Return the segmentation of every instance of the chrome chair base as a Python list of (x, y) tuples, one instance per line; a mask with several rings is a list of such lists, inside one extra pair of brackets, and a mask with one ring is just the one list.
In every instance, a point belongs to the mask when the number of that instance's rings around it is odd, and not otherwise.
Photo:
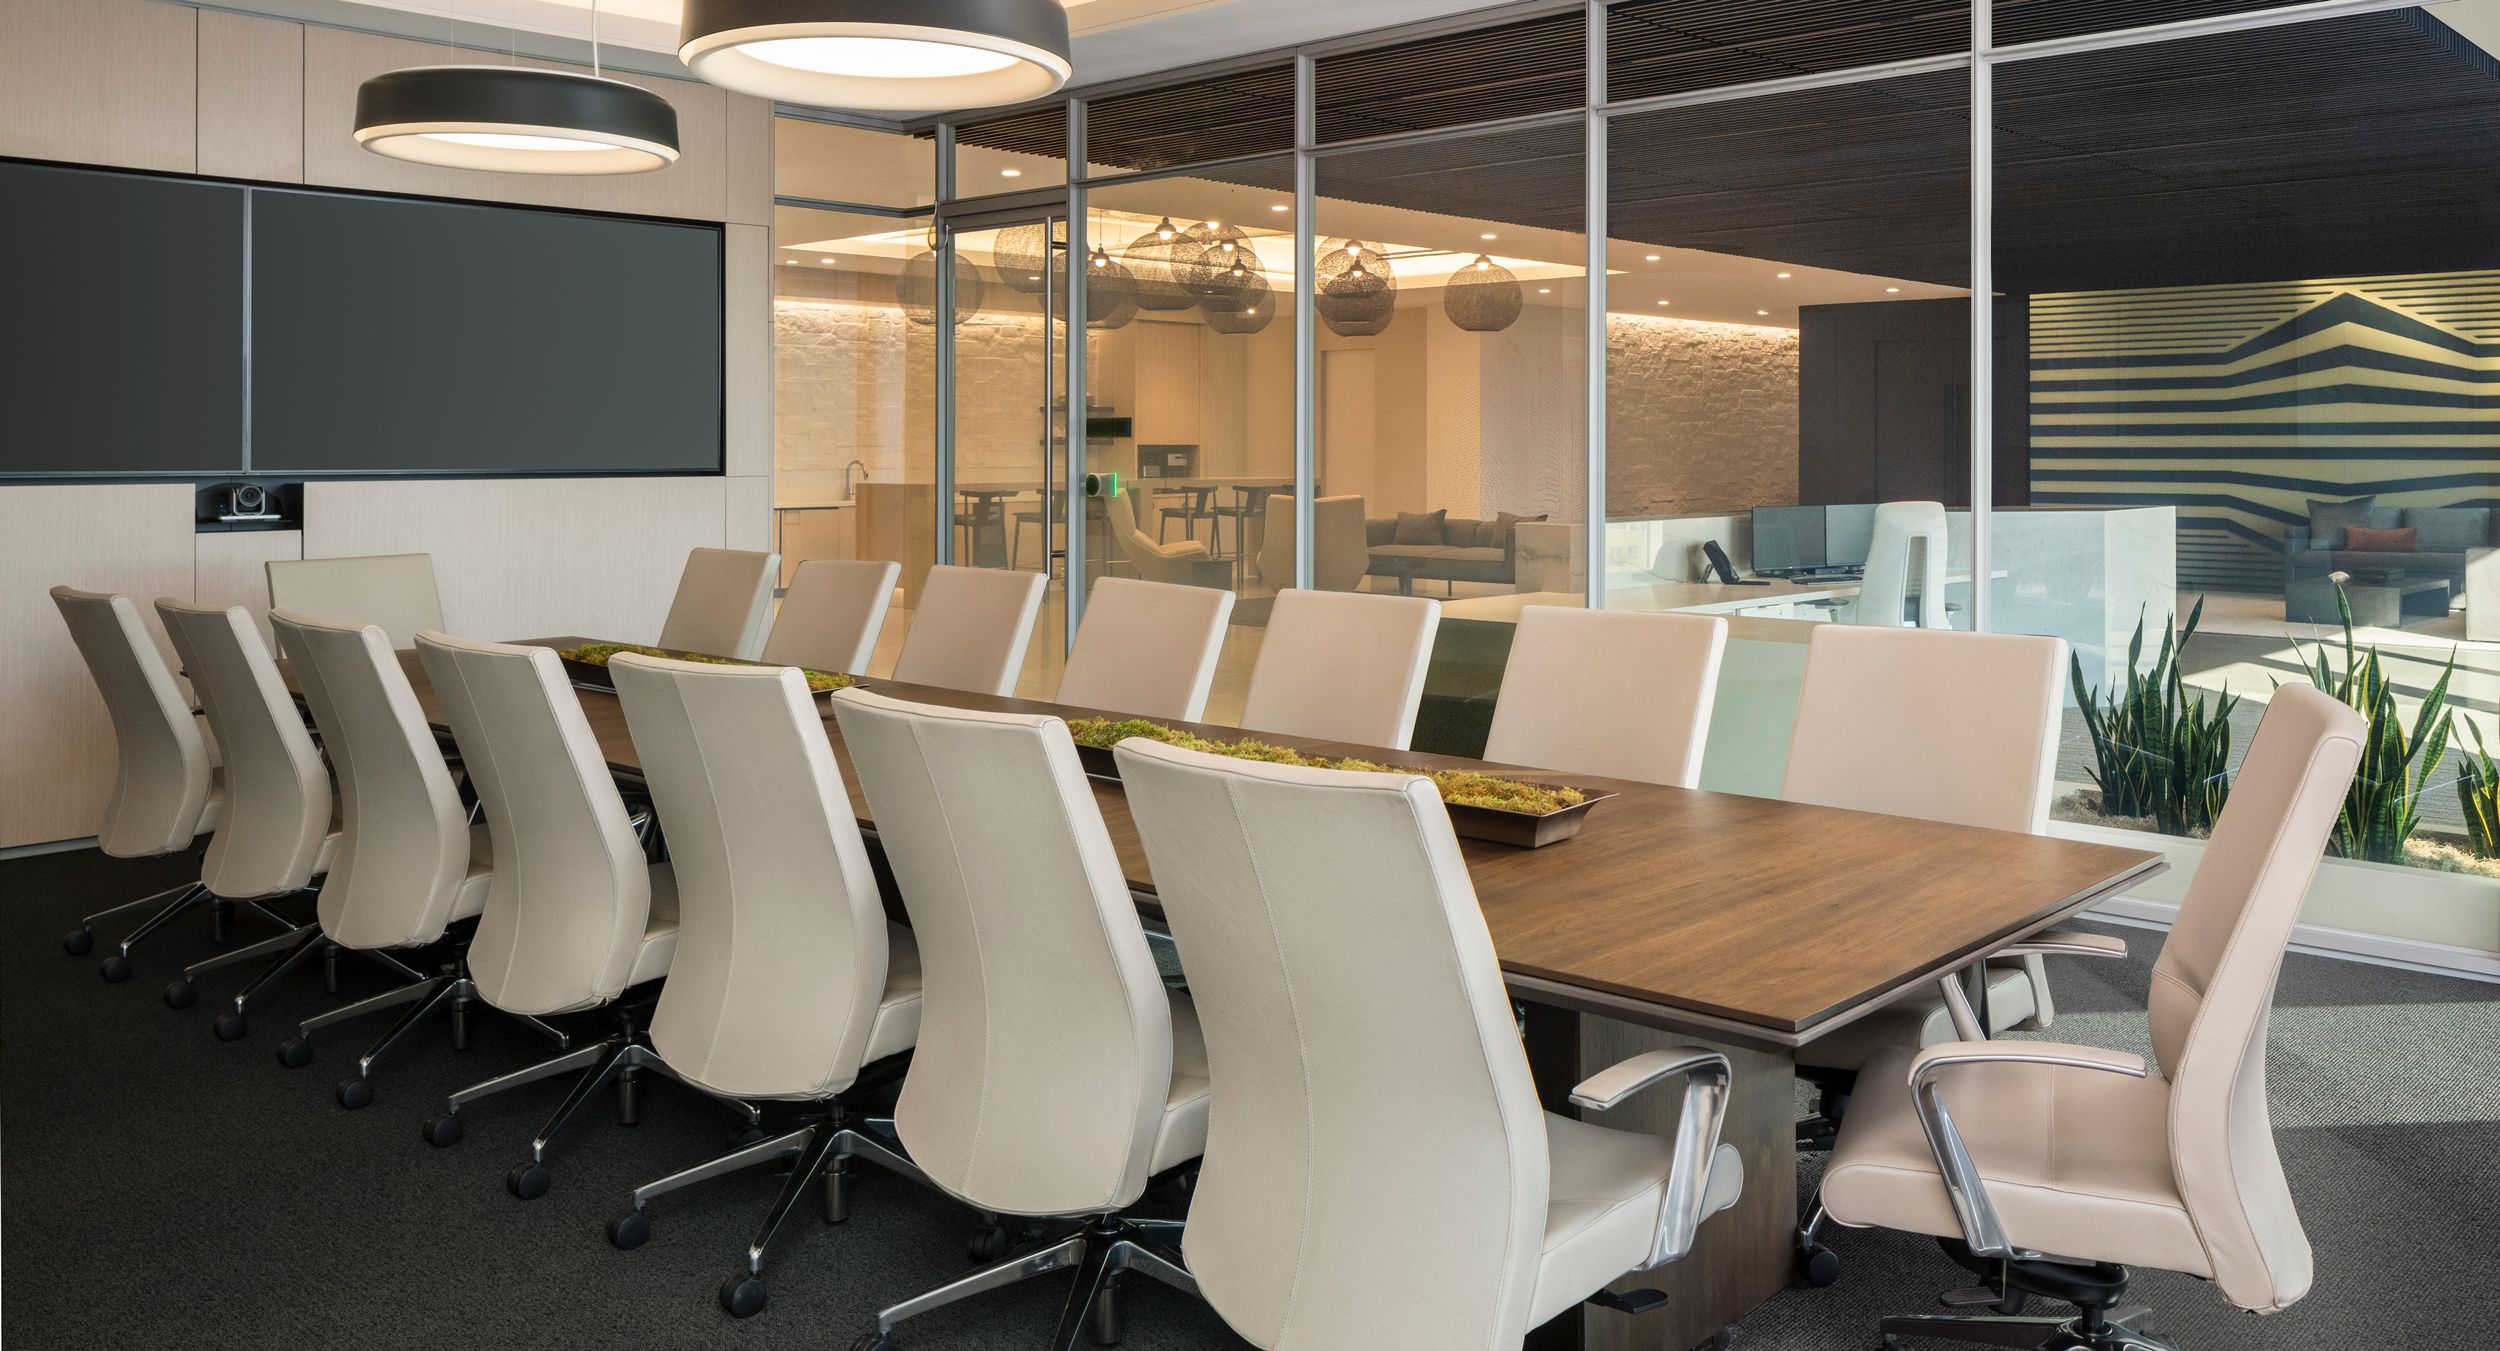
[[(682, 1085), (686, 1082), (651, 1048), (646, 1033), (626, 1014), (619, 1012), (625, 1028), (617, 1035), (457, 1091), (448, 1096), (445, 1114), (426, 1121), (422, 1133), (428, 1142), (442, 1148), (459, 1142), (464, 1132), (459, 1112), (466, 1105), (502, 1092), (572, 1072), (580, 1072), (566, 1097), (532, 1139), (528, 1157), (506, 1174), (507, 1189), (518, 1199), (531, 1200), (544, 1196), (552, 1181), (546, 1164), (549, 1148), (594, 1097), (613, 1085), (616, 1091), (618, 1124), (631, 1127), (639, 1122), (639, 1080), (645, 1070)], [(755, 1104), (715, 1096), (690, 1084), (684, 1086), (738, 1114), (750, 1128), (760, 1124), (762, 1112)]]
[(1053, 1351), (1074, 1351), (1088, 1335), (1096, 1345), (1109, 1346), (1119, 1341), (1121, 1329), (1116, 1287), (1124, 1274), (1140, 1273), (1196, 1297), (1199, 1289), (1176, 1252), (1159, 1240), (1179, 1237), (1179, 1220), (1136, 1220), (1108, 1214), (1095, 1217), (1074, 1233), (1014, 1255), (927, 1293), (878, 1312), (875, 1329), (854, 1344), (854, 1351), (900, 1351), (891, 1334), (903, 1321), (969, 1297), (1058, 1271), (1073, 1270), (1076, 1275), (1051, 1344)]
[(2150, 1312), (2140, 1308), (2115, 1312), (2100, 1319), (2098, 1328), (2086, 1327), (2087, 1317), (2041, 1317), (1925, 1315), (1886, 1317), (1879, 1323), (1884, 1351), (1904, 1348), (1907, 1341), (1923, 1339), (2040, 1351), (2180, 1351), (2176, 1344), (2162, 1337), (2134, 1330), (2126, 1325)]
[(295, 924), (256, 901), (230, 901), (217, 897), (194, 881), (90, 914), (63, 938), (63, 950), (71, 956), (82, 956), (92, 950), (94, 926), (115, 916), (152, 906), (173, 897), (117, 944), (117, 949), (100, 962), (99, 973), (108, 983), (126, 980), (131, 970), (131, 955), (136, 946), (185, 914), (204, 907), (210, 915), (212, 942), (226, 942), (229, 919), (238, 909), (288, 930)]
[[(338, 987), (336, 945), (323, 935), (317, 923), (293, 924), (254, 900), (238, 900), (230, 903), (248, 913), (253, 913), (281, 926), (284, 931), (270, 938), (223, 952), (186, 966), (181, 975), (164, 989), (164, 1000), (170, 1008), (187, 1008), (196, 1000), (196, 982), (203, 973), (275, 953), (279, 957), (230, 998), (230, 1006), (219, 1013), (213, 1029), (219, 1041), (234, 1041), (247, 1034), (249, 1007), (280, 978), (315, 955), (325, 956), (325, 989), (334, 994)], [(411, 977), (418, 974), (396, 961), (388, 963)]]
[[(354, 1075), (339, 1082), (334, 1091), (340, 1106), (354, 1111), (373, 1102), (372, 1070), (381, 1059), (439, 1011), (449, 1013), (451, 1046), (456, 1053), (469, 1050), (469, 1014), (481, 1001), (463, 962), (448, 963), (436, 975), (426, 976), (382, 951), (359, 950), (361, 955), (410, 977), (409, 982), (378, 994), (313, 1015), (299, 1023), (297, 1035), (280, 1044), (276, 1057), (286, 1068), (301, 1068), (313, 1060), (312, 1034), (320, 1029), (392, 1007), (412, 1005), (357, 1061)], [(505, 1017), (551, 1040), (559, 1050), (571, 1050), (572, 1036), (532, 1016), (503, 1013)]]

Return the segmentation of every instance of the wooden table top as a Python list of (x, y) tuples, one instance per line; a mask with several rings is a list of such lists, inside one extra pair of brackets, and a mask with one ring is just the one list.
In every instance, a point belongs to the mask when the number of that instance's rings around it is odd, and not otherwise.
[[(1501, 766), (1507, 776), (1618, 793), (1593, 808), (1576, 839), (1534, 850), (1462, 839), (1478, 899), (1507, 975), (1526, 996), (1637, 1022), (1777, 1047), (1797, 1046), (1879, 1005), (1886, 996), (1954, 969), (2157, 874), (2166, 865), (2151, 851), (1572, 774)], [(1102, 712), (870, 678), (863, 684), (890, 697), (970, 709), (1092, 717)], [(1097, 781), (1093, 788), (1132, 888), (1150, 910), (1154, 886), (1119, 784)], [(611, 767), (637, 777), (641, 766), (615, 696), (581, 689), (581, 705)], [(1430, 768), (1482, 762), (1261, 733), (1261, 739), (1323, 754)], [(836, 723), (824, 720), (862, 827), (874, 828)], [(401, 659), (430, 722), (446, 727), (422, 666), (412, 651)], [(1177, 724), (1216, 737), (1240, 736), (1238, 728)], [(567, 648), (587, 640), (567, 637), (521, 641)]]

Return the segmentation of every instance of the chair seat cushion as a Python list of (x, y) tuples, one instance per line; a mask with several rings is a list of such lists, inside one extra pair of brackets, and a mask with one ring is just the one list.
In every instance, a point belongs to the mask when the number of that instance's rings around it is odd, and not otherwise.
[[(1644, 1268), (1657, 1237), (1665, 1187), (1672, 1169), (1672, 1138), (1647, 1132), (1620, 1130), (1549, 1113), (1545, 1118), (1550, 1173), (1548, 1212), (1529, 1318), (1530, 1326), (1542, 1324), (1623, 1276)], [(1705, 1215), (1732, 1204), (1741, 1190), (1742, 1165), (1734, 1149), (1723, 1145), (1714, 1157)]]
[(1186, 993), (1170, 991), (1173, 1056), (1171, 1082), (1151, 1157), (1150, 1172), (1159, 1173), (1204, 1154), (1211, 1085), (1204, 1038), (1194, 1003)]
[[(1848, 1070), (1858, 1069), (1881, 1050), (1896, 1048), (1914, 1049), (1958, 1040), (1941, 992), (1930, 983), (1893, 1002), (1800, 1048), (1795, 1058), (1800, 1066)], [(1994, 959), (1989, 965), (1987, 1017), (1992, 1037), (2033, 1019), (2038, 1006), (2031, 980), (2020, 958)]]
[(916, 1044), (921, 1018), (923, 982), (921, 959), (912, 930), (891, 922), (887, 923), (889, 946), (886, 981), (861, 1063), (871, 1063), (911, 1049)]
[[(1986, 1063), (1945, 1069), (1937, 1083), (2013, 1245), (2078, 1260), (2112, 1262), (2210, 1276), (2210, 1268), (2175, 1181), (2169, 1144), (2170, 1086), (2156, 1074), (2140, 1079), (2110, 1072), (2013, 1063)], [(1914, 1107), (1906, 1076), (1917, 1052), (1905, 1048), (1883, 1051), (1866, 1061), (1822, 1183), (1822, 1198), (1832, 1218), (1844, 1224), (1958, 1238), (1962, 1233)]]
[(671, 864), (661, 863), (649, 865), (649, 912), (641, 945), (627, 981), (628, 988), (664, 976), (673, 958), (678, 936), (678, 898)]

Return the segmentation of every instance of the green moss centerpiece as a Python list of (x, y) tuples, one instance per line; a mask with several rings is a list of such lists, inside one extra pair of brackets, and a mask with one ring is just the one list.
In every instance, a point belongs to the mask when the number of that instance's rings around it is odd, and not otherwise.
[(1502, 778), (1470, 770), (1393, 766), (1361, 759), (1312, 756), (1291, 748), (1247, 737), (1230, 741), (1214, 740), (1148, 720), (1086, 718), (1070, 720), (1069, 730), (1090, 775), (1115, 781), (1119, 776), (1112, 748), (1125, 739), (1142, 738), (1200, 752), (1252, 761), (1349, 772), (1385, 772), (1421, 775), (1431, 781), (1448, 807), (1455, 832), (1464, 837), (1533, 848), (1567, 839), (1578, 832), (1587, 808), (1614, 794)]
[[(631, 653), (658, 658), (727, 666), (756, 666), (760, 663), (712, 655), (625, 644), (601, 642), (556, 650), (577, 684), (603, 690), (613, 690), (613, 680), (604, 669), (610, 658), (620, 653)], [(811, 692), (823, 695), (858, 683), (850, 675), (800, 668)]]

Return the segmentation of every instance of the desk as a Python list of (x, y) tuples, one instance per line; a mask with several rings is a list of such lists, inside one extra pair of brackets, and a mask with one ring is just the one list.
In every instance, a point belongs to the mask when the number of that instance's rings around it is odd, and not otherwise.
[[(1940, 976), (2162, 871), (2160, 855), (2135, 849), (1567, 774), (1505, 769), (1515, 777), (1610, 790), (1621, 795), (1594, 808), (1577, 839), (1536, 851), (1461, 840), (1482, 911), (1514, 995), (1530, 1003), (1529, 1052), (1550, 1107), (1561, 1103), (1580, 1074), (1646, 1048), (1695, 1041), (1729, 1050), (1737, 1075), (1724, 1138), (1744, 1155), (1747, 1189), (1736, 1206), (1709, 1221), (1688, 1260), (1624, 1283), (1668, 1290), (1669, 1308), (1634, 1320), (1611, 1316), (1587, 1320), (1585, 1344), (1571, 1314), (1531, 1342), (1686, 1351), (1789, 1283), (1796, 1218), (1792, 1049)], [(1094, 792), (1135, 897), (1149, 916), (1159, 913), (1143, 850), (1119, 784), (1095, 782)], [(614, 696), (585, 690), (580, 701), (604, 757), (619, 774), (638, 778), (641, 764)], [(867, 682), (882, 695), (962, 708), (1076, 715), (1094, 711), (879, 680)], [(1472, 762), (1308, 739), (1267, 736), (1305, 750), (1423, 767)], [(1611, 1125), (1670, 1131), (1679, 1094), (1649, 1093), (1604, 1118)], [(875, 830), (834, 721), (823, 722), (864, 830)], [(428, 720), (442, 728), (441, 710), (413, 652), (401, 656)], [(1236, 735), (1236, 728), (1194, 727), (1209, 735)], [(581, 638), (528, 640), (569, 647)]]

